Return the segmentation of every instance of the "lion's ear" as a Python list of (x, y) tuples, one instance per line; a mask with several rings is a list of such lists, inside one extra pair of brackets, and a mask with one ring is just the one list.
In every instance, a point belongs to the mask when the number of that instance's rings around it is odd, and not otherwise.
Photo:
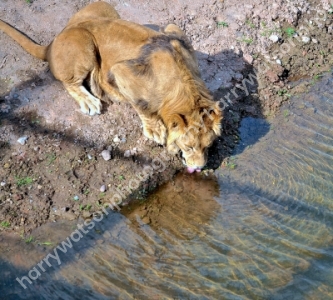
[[(192, 45), (189, 39), (185, 34), (177, 25), (173, 24), (169, 24), (161, 31), (171, 39), (171, 44), (179, 50), (183, 47), (187, 50), (193, 55), (194, 55), (194, 50)], [(178, 42), (177, 44), (176, 41), (181, 42), (181, 46)]]
[(174, 24), (169, 24), (163, 29), (163, 33), (167, 34), (166, 35), (170, 34), (174, 34), (179, 36), (180, 37), (185, 36), (184, 32), (176, 25)]
[(174, 131), (179, 131), (183, 132), (184, 129), (186, 125), (183, 116), (178, 114), (172, 114), (168, 119), (167, 125), (169, 130)]
[(167, 125), (168, 129), (168, 133), (167, 144), (171, 144), (172, 143), (181, 135), (185, 132), (186, 125), (182, 117), (178, 114), (173, 114), (165, 120), (164, 121)]

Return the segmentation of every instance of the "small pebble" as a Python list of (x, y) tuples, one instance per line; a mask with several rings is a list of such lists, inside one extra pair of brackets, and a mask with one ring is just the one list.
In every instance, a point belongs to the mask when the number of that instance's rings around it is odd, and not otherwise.
[(275, 43), (278, 42), (279, 38), (277, 35), (271, 35), (269, 38), (271, 41)]
[(151, 223), (151, 219), (147, 216), (146, 216), (143, 218), (142, 219), (143, 224), (147, 225)]
[(74, 201), (78, 201), (79, 199), (80, 198), (76, 195), (73, 197)]
[(93, 157), (89, 154), (88, 153), (87, 157), (90, 161), (92, 158)]
[(42, 185), (38, 185), (37, 188), (38, 190), (42, 189)]
[(2, 181), (0, 184), (2, 187), (6, 185), (6, 182)]
[(316, 44), (319, 42), (315, 39), (312, 39), (312, 42)]
[(91, 217), (91, 213), (88, 211), (83, 211), (82, 213), (82, 217), (85, 219), (90, 218)]
[(128, 157), (127, 158), (131, 156), (131, 151), (130, 150), (126, 150), (124, 153), (124, 157)]
[(111, 154), (110, 150), (103, 150), (101, 154), (103, 158), (103, 159), (107, 161), (111, 159)]
[(276, 62), (277, 64), (282, 65), (282, 63), (280, 59), (277, 59)]
[(104, 193), (106, 190), (106, 186), (104, 185), (103, 184), (100, 188), (100, 192)]
[(26, 142), (28, 138), (27, 136), (22, 136), (24, 137), (20, 137), (17, 141), (19, 144), (24, 145), (25, 145)]
[(75, 214), (71, 212), (66, 212), (62, 214), (62, 217), (67, 220), (72, 221), (70, 220), (75, 220), (77, 218)]
[(303, 35), (302, 40), (304, 43), (309, 43), (310, 42), (310, 38), (305, 36), (304, 37)]
[(113, 142), (118, 143), (120, 142), (120, 140), (118, 136), (116, 135), (114, 139), (113, 138)]

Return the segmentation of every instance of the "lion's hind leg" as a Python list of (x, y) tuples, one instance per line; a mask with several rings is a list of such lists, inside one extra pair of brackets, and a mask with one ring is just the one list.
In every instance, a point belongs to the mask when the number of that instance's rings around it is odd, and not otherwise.
[(80, 106), (82, 112), (85, 114), (91, 115), (100, 114), (101, 112), (102, 105), (100, 99), (97, 98), (90, 94), (83, 85), (75, 85), (65, 84), (65, 87), (71, 96), (77, 101)]
[(91, 115), (100, 114), (102, 105), (98, 95), (94, 96), (91, 92), (87, 90), (84, 84), (89, 77), (98, 72), (98, 64), (96, 56), (97, 51), (95, 45), (94, 38), (91, 33), (83, 28), (71, 28), (64, 31), (56, 37), (52, 44), (48, 59), (52, 73), (56, 78), (62, 82), (69, 93), (78, 103), (83, 113)]

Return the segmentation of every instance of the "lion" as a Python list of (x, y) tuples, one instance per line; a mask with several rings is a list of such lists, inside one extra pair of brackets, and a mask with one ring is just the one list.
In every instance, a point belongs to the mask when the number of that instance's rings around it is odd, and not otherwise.
[(102, 102), (120, 101), (130, 103), (138, 114), (142, 122), (144, 135), (162, 145), (166, 145), (168, 152), (175, 154), (180, 151), (189, 172), (199, 171), (205, 166), (207, 159), (206, 155), (207, 149), (220, 133), (220, 125), (222, 113), (218, 103), (214, 102), (200, 75), (198, 64), (193, 47), (183, 31), (177, 25), (169, 24), (159, 32), (142, 25), (120, 19), (119, 15), (111, 4), (100, 1), (88, 5), (74, 15), (59, 35), (47, 46), (38, 45), (10, 25), (0, 20), (0, 28), (33, 56), (48, 62), (52, 73), (57, 80), (61, 81), (68, 92), (78, 103), (83, 113), (93, 116), (101, 113)]

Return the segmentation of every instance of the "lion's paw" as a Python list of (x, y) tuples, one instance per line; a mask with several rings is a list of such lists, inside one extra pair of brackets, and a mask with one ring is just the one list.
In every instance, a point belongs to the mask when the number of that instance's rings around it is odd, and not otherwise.
[(162, 121), (159, 120), (159, 121), (155, 123), (156, 127), (157, 128), (147, 127), (149, 126), (144, 126), (144, 130), (143, 131), (145, 136), (148, 138), (153, 140), (157, 143), (163, 145), (165, 145), (167, 137), (167, 132), (165, 127)]
[(93, 97), (89, 97), (89, 99), (85, 99), (84, 101), (80, 101), (80, 105), (81, 111), (85, 114), (92, 116), (101, 113), (102, 105), (101, 101), (97, 98)]

